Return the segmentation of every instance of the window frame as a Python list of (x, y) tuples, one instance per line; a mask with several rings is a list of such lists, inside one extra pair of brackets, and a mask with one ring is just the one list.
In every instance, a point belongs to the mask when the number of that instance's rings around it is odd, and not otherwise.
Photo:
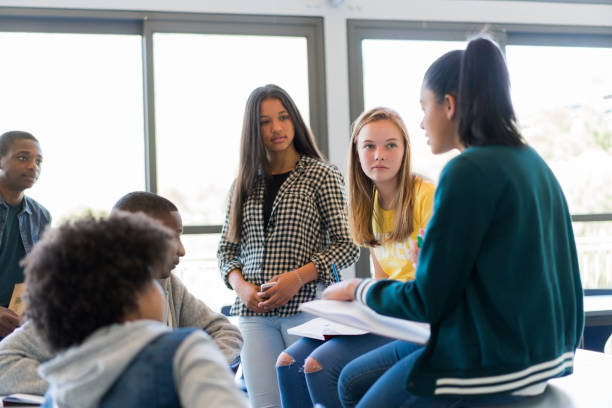
[[(328, 157), (328, 132), (325, 71), (323, 17), (193, 13), (137, 11), (120, 11), (8, 7), (0, 9), (0, 32), (66, 33), (73, 34), (133, 34), (140, 35), (142, 40), (142, 74), (143, 98), (145, 177), (146, 191), (157, 193), (157, 176), (155, 106), (154, 96), (155, 92), (153, 57), (153, 34), (162, 32), (167, 33), (181, 33), (235, 35), (294, 36), (306, 38), (307, 48), (310, 125), (322, 153)], [(184, 234), (208, 234), (221, 232), (222, 225), (185, 225)]]
[[(537, 0), (537, 2), (557, 3), (561, 3), (582, 4), (587, 5), (604, 4), (604, 5), (608, 4), (612, 4), (612, 0)], [(530, 2), (534, 2), (534, 0), (516, 0), (514, 1)], [(505, 0), (491, 0), (494, 1), (507, 1)]]
[[(498, 42), (504, 53), (507, 45), (590, 46), (612, 49), (612, 27), (592, 26), (573, 26), (522, 24), (491, 24), (484, 22), (455, 23), (423, 21), (403, 21), (356, 19), (347, 19), (350, 118), (352, 123), (364, 109), (364, 94), (362, 41), (367, 39), (443, 41), (465, 41), (485, 28)], [(572, 222), (591, 222), (612, 221), (612, 213), (591, 213), (587, 214), (571, 214)], [(356, 266), (356, 277), (370, 277), (369, 248), (361, 248), (360, 258)]]

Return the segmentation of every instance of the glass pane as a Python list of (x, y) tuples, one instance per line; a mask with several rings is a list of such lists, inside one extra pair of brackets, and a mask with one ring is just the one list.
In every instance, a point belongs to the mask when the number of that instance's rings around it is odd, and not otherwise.
[(0, 133), (10, 130), (26, 130), (39, 139), (44, 157), (40, 179), (28, 194), (41, 202), (51, 212), (55, 223), (68, 215), (90, 209), (107, 212), (121, 195), (131, 190), (144, 189), (144, 154), (141, 46), (141, 36), (128, 35), (50, 34), (46, 33), (0, 33), (0, 53), (5, 63), (0, 64), (0, 87), (2, 94), (0, 101)]
[(551, 46), (507, 46), (506, 53), (513, 87), (512, 93), (517, 113), (525, 138), (542, 155), (561, 183), (572, 213), (597, 213), (612, 212), (612, 76), (609, 71), (612, 66), (612, 48), (555, 47)]
[(182, 281), (192, 294), (206, 303), (212, 309), (216, 311), (220, 311), (222, 306), (233, 304), (235, 297), (235, 292), (226, 287), (221, 277), (218, 269), (216, 256), (217, 246), (220, 238), (220, 234), (205, 234), (201, 235), (183, 235), (182, 240), (187, 254), (181, 260), (174, 272)]
[(608, 222), (577, 222), (573, 225), (579, 260), (583, 287), (588, 289), (605, 288), (612, 288), (612, 221)]
[(385, 106), (396, 110), (402, 117), (407, 126), (411, 142), (412, 162), (414, 171), (427, 177), (436, 182), (443, 167), (451, 158), (459, 153), (455, 151), (439, 155), (432, 154), (420, 125), (423, 116), (419, 101), (422, 82), (426, 69), (441, 55), (451, 50), (465, 48), (465, 42), (451, 41), (384, 40), (365, 40), (362, 42), (364, 97), (364, 108), (368, 109), (377, 106)]
[(178, 205), (186, 225), (223, 224), (227, 192), (237, 173), (240, 137), (244, 108), (248, 96), (255, 87), (272, 82), (282, 87), (293, 97), (307, 124), (309, 120), (307, 41), (302, 37), (252, 36), (154, 33), (155, 99), (156, 106), (158, 191)]

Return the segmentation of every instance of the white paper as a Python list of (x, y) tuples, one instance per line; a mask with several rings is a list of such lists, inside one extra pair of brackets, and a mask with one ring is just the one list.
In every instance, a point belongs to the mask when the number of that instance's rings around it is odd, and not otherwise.
[(3, 397), (2, 400), (3, 403), (19, 404), (30, 405), (42, 405), (45, 399), (44, 396), (30, 394), (16, 393)]
[(322, 340), (325, 340), (325, 336), (346, 335), (360, 335), (368, 333), (366, 330), (359, 329), (322, 318), (315, 318), (303, 324), (288, 329), (288, 333), (290, 334)]
[(429, 324), (386, 316), (377, 313), (366, 306), (354, 301), (350, 302), (330, 300), (316, 300), (300, 304), (300, 310), (329, 320), (338, 323), (363, 330), (386, 337), (394, 338), (420, 344), (424, 344), (428, 341), (430, 333)]

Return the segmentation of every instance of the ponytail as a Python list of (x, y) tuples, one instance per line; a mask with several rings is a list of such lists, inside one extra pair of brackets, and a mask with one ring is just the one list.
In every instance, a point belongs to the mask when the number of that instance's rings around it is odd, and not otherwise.
[(495, 144), (511, 146), (521, 146), (525, 144), (518, 129), (515, 113), (511, 101), (509, 75), (503, 54), (497, 45), (487, 38), (480, 37), (470, 41), (463, 55), (460, 72), (458, 100), (458, 131), (461, 142), (466, 146), (474, 146)]
[(436, 97), (437, 103), (442, 103), (446, 95), (451, 95), (456, 98), (457, 108), (458, 133), (461, 142), (465, 147), (487, 145), (525, 146), (525, 142), (520, 134), (511, 100), (509, 75), (503, 54), (497, 45), (490, 38), (478, 37), (469, 42), (465, 51), (457, 50), (448, 52), (436, 60), (427, 70), (423, 83)]

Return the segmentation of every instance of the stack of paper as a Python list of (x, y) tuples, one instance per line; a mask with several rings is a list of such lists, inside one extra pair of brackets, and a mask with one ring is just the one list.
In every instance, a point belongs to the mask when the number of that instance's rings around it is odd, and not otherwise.
[(330, 321), (383, 336), (407, 341), (419, 344), (424, 344), (428, 341), (430, 333), (429, 324), (402, 319), (381, 315), (364, 305), (354, 301), (350, 302), (327, 300), (314, 300), (316, 301), (307, 302), (300, 305), (300, 310), (326, 319)]
[(288, 329), (288, 333), (290, 334), (322, 340), (326, 340), (334, 336), (343, 335), (359, 335), (366, 334), (367, 330), (358, 329), (322, 318), (315, 318), (301, 325)]
[(44, 402), (44, 397), (36, 395), (28, 394), (12, 394), (2, 398), (2, 403), (4, 407), (17, 406), (41, 406)]

